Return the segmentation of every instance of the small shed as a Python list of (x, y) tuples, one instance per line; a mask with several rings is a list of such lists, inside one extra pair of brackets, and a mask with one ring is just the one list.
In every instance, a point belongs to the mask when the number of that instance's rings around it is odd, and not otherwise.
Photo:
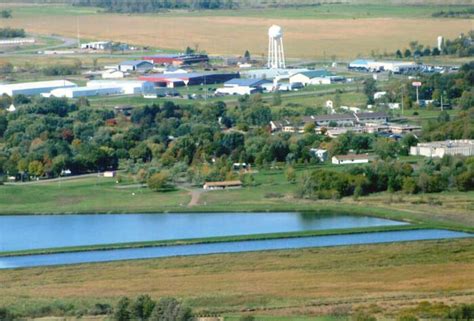
[(206, 190), (219, 190), (230, 189), (241, 188), (243, 183), (239, 180), (234, 180), (232, 181), (227, 181), (211, 182), (207, 182), (203, 185), (203, 189)]

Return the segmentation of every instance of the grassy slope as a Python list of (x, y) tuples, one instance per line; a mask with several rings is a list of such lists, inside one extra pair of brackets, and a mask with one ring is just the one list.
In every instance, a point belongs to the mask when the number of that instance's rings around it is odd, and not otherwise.
[(11, 306), (18, 310), (34, 309), (58, 299), (62, 302), (71, 302), (77, 307), (89, 306), (97, 302), (115, 303), (122, 294), (133, 297), (143, 293), (148, 293), (156, 298), (163, 296), (175, 296), (184, 299), (196, 309), (234, 314), (245, 309), (255, 309), (254, 314), (273, 315), (301, 315), (322, 313), (339, 304), (347, 305), (377, 303), (388, 312), (399, 309), (417, 300), (447, 300), (451, 303), (473, 300), (474, 239), (461, 240), (416, 242), (390, 244), (233, 254), (173, 258), (110, 263), (0, 271), (0, 305)]

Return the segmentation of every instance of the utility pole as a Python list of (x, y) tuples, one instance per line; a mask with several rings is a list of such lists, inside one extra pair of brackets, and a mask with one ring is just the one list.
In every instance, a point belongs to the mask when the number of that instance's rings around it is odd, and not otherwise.
[(402, 84), (401, 91), (401, 98), (402, 96), (401, 105), (401, 114), (403, 117), (404, 113), (404, 87)]
[(77, 37), (77, 44), (79, 50), (81, 48), (80, 35), (79, 22), (79, 18), (80, 17), (76, 16), (76, 21)]

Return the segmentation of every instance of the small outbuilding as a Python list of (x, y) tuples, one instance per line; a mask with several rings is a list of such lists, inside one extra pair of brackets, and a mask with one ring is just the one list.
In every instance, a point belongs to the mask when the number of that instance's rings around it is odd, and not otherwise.
[(232, 189), (241, 188), (243, 183), (239, 180), (235, 180), (233, 181), (229, 181), (211, 182), (207, 182), (203, 185), (203, 189), (206, 190), (217, 190)]
[(337, 155), (332, 157), (332, 164), (340, 165), (353, 164), (358, 164), (369, 163), (369, 155), (367, 154), (350, 154), (346, 155)]

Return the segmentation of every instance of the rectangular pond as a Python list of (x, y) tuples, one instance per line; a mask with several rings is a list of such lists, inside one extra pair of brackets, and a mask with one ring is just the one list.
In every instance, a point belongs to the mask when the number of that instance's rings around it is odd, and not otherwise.
[(99, 251), (79, 252), (8, 257), (0, 257), (0, 269), (7, 269), (59, 265), (126, 260), (144, 259), (170, 257), (225, 253), (233, 253), (255, 251), (292, 249), (348, 245), (427, 240), (461, 238), (473, 237), (473, 235), (465, 233), (433, 229), (429, 230), (415, 230), (337, 235), (266, 240), (210, 243), (206, 244), (179, 245), (156, 247)]
[(270, 212), (266, 213), (183, 213), (153, 214), (83, 215), (22, 215), (0, 216), (0, 252), (78, 246), (121, 243), (170, 240), (258, 234), (353, 228), (403, 225), (408, 223), (372, 217), (344, 215), (328, 215), (317, 213)]

